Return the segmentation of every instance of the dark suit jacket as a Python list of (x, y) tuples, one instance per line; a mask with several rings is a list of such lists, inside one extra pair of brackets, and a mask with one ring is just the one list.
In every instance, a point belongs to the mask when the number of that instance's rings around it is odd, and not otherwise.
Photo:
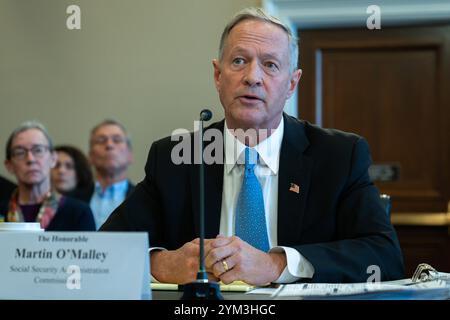
[(9, 199), (12, 193), (17, 186), (13, 183), (6, 179), (0, 176), (0, 201)]
[[(86, 204), (79, 200), (68, 197), (63, 197), (60, 205), (58, 208), (54, 217), (46, 229), (46, 231), (96, 231), (95, 222), (90, 207)], [(2, 216), (6, 219), (8, 210), (9, 200), (0, 202), (0, 216)]]
[[(382, 280), (396, 279), (404, 277), (402, 255), (395, 232), (379, 199), (379, 192), (369, 179), (368, 168), (371, 162), (368, 144), (364, 139), (356, 135), (335, 130), (323, 129), (284, 114), (285, 126), (280, 155), (278, 198), (278, 245), (296, 248), (315, 268), (313, 282), (365, 282), (368, 278), (367, 268), (371, 265), (379, 266)], [(171, 148), (178, 143), (169, 137), (153, 143), (146, 166), (146, 176), (126, 201), (113, 212), (100, 230), (133, 231), (148, 231), (150, 245), (174, 249), (199, 236), (199, 221), (198, 165), (174, 165), (171, 160)], [(205, 165), (205, 216), (205, 233), (207, 238), (213, 238), (219, 233), (224, 164)], [(291, 182), (301, 187), (299, 194), (289, 191)], [(223, 131), (224, 121), (209, 126)]]

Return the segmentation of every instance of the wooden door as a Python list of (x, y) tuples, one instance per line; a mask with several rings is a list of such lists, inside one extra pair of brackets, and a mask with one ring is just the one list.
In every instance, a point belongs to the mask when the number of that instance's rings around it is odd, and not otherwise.
[[(303, 73), (299, 88), (299, 116), (319, 125), (357, 133), (365, 137), (370, 144), (373, 163), (371, 174), (381, 193), (389, 194), (392, 199), (393, 222), (397, 229), (404, 253), (407, 276), (411, 273), (420, 259), (432, 259), (437, 268), (450, 270), (449, 228), (450, 170), (450, 25), (438, 26), (390, 28), (379, 30), (355, 29), (299, 31), (300, 41), (300, 63)], [(439, 232), (439, 245), (429, 246), (430, 233)], [(421, 240), (428, 243), (421, 247)]]

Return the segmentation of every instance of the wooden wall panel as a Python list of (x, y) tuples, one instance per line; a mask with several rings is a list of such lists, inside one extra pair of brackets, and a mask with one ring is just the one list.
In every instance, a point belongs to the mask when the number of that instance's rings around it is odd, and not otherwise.
[(441, 270), (450, 272), (450, 131), (450, 25), (436, 25), (424, 27), (387, 28), (375, 31), (363, 29), (345, 29), (300, 31), (300, 66), (303, 72), (299, 88), (299, 117), (319, 125), (354, 132), (363, 136), (369, 141), (374, 165), (385, 165), (398, 171), (398, 176), (390, 181), (374, 181), (381, 192), (391, 195), (393, 222), (398, 234), (405, 261), (406, 275), (410, 277), (418, 263), (427, 262)]
[(393, 212), (446, 212), (450, 196), (449, 151), (450, 147), (449, 94), (450, 72), (449, 68), (450, 26), (439, 27), (388, 29), (377, 33), (367, 30), (328, 30), (300, 32), (300, 58), (303, 74), (299, 89), (299, 116), (320, 125), (357, 133), (365, 137), (370, 145), (374, 164), (391, 165), (399, 168), (398, 180), (390, 181), (376, 181), (381, 192), (391, 195), (393, 203)]

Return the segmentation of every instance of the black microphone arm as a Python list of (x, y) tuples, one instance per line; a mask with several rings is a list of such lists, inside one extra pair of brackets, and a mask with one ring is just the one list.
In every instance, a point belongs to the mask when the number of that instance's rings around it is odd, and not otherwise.
[(199, 191), (200, 195), (199, 199), (200, 221), (200, 243), (199, 266), (199, 272), (198, 270), (196, 281), (184, 285), (184, 292), (181, 298), (183, 300), (224, 300), (220, 292), (220, 287), (218, 283), (214, 282), (209, 282), (206, 270), (205, 271), (204, 254), (204, 245), (205, 233), (204, 229), (205, 215), (205, 205), (204, 169), (203, 152), (204, 148), (203, 143), (203, 121), (209, 121), (212, 117), (212, 113), (209, 109), (205, 109), (200, 112), (199, 141), (199, 153), (200, 157), (199, 172)]
[(200, 196), (199, 200), (200, 220), (200, 246), (199, 267), (199, 271), (197, 275), (197, 280), (208, 280), (207, 274), (205, 269), (204, 260), (204, 240), (205, 236), (204, 231), (204, 223), (205, 219), (204, 212), (205, 197), (204, 182), (204, 164), (203, 153), (204, 149), (203, 140), (203, 121), (209, 121), (212, 117), (212, 112), (208, 109), (204, 109), (200, 112), (199, 135), (199, 157), (200, 161), (199, 172), (199, 192)]

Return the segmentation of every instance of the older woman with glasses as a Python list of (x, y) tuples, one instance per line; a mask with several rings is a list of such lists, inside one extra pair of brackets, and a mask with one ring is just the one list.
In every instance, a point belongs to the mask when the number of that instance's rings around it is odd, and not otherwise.
[(0, 219), (9, 222), (40, 222), (42, 229), (56, 231), (95, 231), (95, 225), (90, 208), (82, 202), (62, 195), (51, 190), (50, 173), (56, 162), (56, 156), (50, 136), (44, 126), (37, 122), (26, 122), (13, 131), (7, 140), (5, 165), (8, 171), (16, 176), (18, 186), (9, 200), (0, 203)]

